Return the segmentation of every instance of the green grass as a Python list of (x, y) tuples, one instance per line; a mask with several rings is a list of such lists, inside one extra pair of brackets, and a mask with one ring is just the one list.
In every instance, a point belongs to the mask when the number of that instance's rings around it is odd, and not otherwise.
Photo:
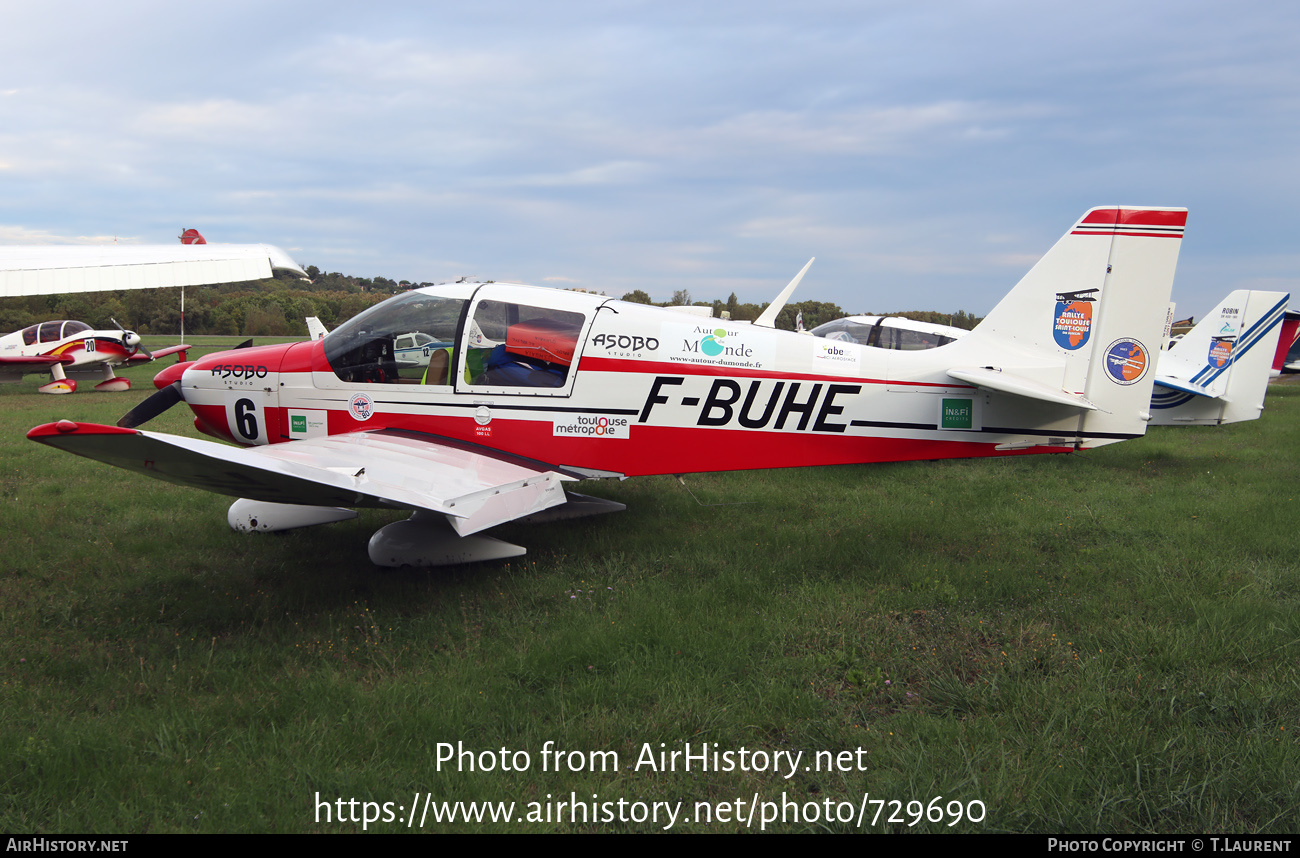
[[(628, 503), (626, 513), (551, 526), (507, 525), (494, 533), (530, 548), (519, 561), (427, 571), (374, 569), (366, 559), (366, 539), (401, 513), (363, 512), (357, 521), (262, 538), (231, 533), (223, 521), (228, 499), (144, 479), (25, 441), (26, 428), (61, 417), (111, 423), (149, 392), (154, 366), (132, 370), (134, 393), (36, 396), (33, 384), (0, 386), (0, 517), (5, 535), (0, 608), (0, 829), (38, 832), (349, 831), (362, 825), (317, 822), (313, 796), (406, 804), (428, 791), (449, 802), (568, 800), (686, 801), (769, 801), (954, 800), (984, 802), (983, 823), (922, 823), (911, 830), (1070, 832), (1283, 832), (1292, 830), (1300, 792), (1300, 610), (1296, 544), (1300, 384), (1273, 384), (1262, 420), (1221, 428), (1153, 428), (1146, 438), (1076, 455), (687, 476), (691, 494), (669, 477), (589, 484), (582, 490)], [(733, 751), (865, 751), (865, 772), (635, 771), (643, 743), (670, 751), (688, 742)], [(439, 742), (530, 752), (530, 772), (463, 772), (436, 765)], [(619, 771), (540, 772), (545, 742), (569, 751), (617, 751)], [(657, 830), (663, 824), (568, 822), (425, 824), (425, 830)], [(185, 408), (173, 408), (149, 428), (194, 435)], [(769, 824), (769, 830), (853, 830), (851, 823)], [(677, 822), (677, 830), (740, 830), (744, 824)], [(406, 830), (380, 821), (370, 831)]]

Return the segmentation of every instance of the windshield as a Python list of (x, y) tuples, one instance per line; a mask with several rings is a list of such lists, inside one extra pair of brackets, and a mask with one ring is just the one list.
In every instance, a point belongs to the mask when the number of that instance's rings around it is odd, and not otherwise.
[(323, 341), (327, 360), (338, 377), (344, 381), (380, 383), (448, 383), (444, 373), (433, 379), (427, 378), (427, 368), (437, 352), (445, 352), (438, 365), (446, 367), (455, 344), (457, 328), (466, 300), (417, 292), (391, 299), (366, 310), (327, 335)]

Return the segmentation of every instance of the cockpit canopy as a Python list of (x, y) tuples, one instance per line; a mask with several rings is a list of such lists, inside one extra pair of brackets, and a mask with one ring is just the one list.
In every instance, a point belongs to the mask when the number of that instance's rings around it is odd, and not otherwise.
[(965, 332), (943, 326), (916, 322), (907, 319), (888, 317), (857, 316), (838, 319), (816, 327), (810, 332), (815, 336), (879, 348), (899, 350), (923, 350), (938, 347), (953, 342)]
[(73, 320), (55, 320), (30, 326), (22, 330), (24, 345), (33, 345), (37, 343), (51, 343), (93, 330), (90, 326), (82, 322)]
[[(467, 309), (477, 288), (461, 293), (454, 286), (437, 294), (423, 290), (392, 298), (367, 310), (328, 334), (323, 341), (326, 357), (335, 374), (345, 382), (451, 385), (462, 372), (464, 385), (499, 388), (564, 388), (587, 313), (523, 303), (521, 297), (572, 302), (573, 295), (499, 284), (486, 293), (517, 300), (498, 300), (480, 295), (470, 318)], [(466, 344), (464, 355), (456, 353), (462, 341)]]

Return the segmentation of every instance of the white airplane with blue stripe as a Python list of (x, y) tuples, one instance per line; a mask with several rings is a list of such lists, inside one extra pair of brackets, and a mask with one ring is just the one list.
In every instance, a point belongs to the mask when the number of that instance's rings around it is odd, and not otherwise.
[(1218, 425), (1259, 418), (1289, 297), (1289, 293), (1236, 289), (1186, 335), (1159, 356), (1151, 407), (1151, 425)]

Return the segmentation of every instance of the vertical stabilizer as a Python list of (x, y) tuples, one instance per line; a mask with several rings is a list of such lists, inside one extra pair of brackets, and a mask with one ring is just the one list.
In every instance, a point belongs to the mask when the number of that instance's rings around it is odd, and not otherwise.
[(1287, 310), (1284, 315), (1280, 328), (1280, 335), (1271, 368), (1271, 376), (1275, 377), (1281, 374), (1286, 362), (1286, 357), (1292, 347), (1300, 336), (1300, 312)]
[(1085, 401), (1091, 406), (1079, 409), (1079, 446), (1093, 446), (1144, 434), (1162, 336), (1187, 213), (1186, 209), (1137, 206), (1105, 206), (1089, 210), (1047, 253), (966, 339), (980, 341), (980, 361), (986, 352), (999, 369)]
[(1162, 425), (1216, 425), (1258, 418), (1263, 409), (1263, 402), (1289, 297), (1289, 293), (1239, 290), (1230, 293), (1217, 307), (1161, 357), (1152, 404), (1153, 423)]

